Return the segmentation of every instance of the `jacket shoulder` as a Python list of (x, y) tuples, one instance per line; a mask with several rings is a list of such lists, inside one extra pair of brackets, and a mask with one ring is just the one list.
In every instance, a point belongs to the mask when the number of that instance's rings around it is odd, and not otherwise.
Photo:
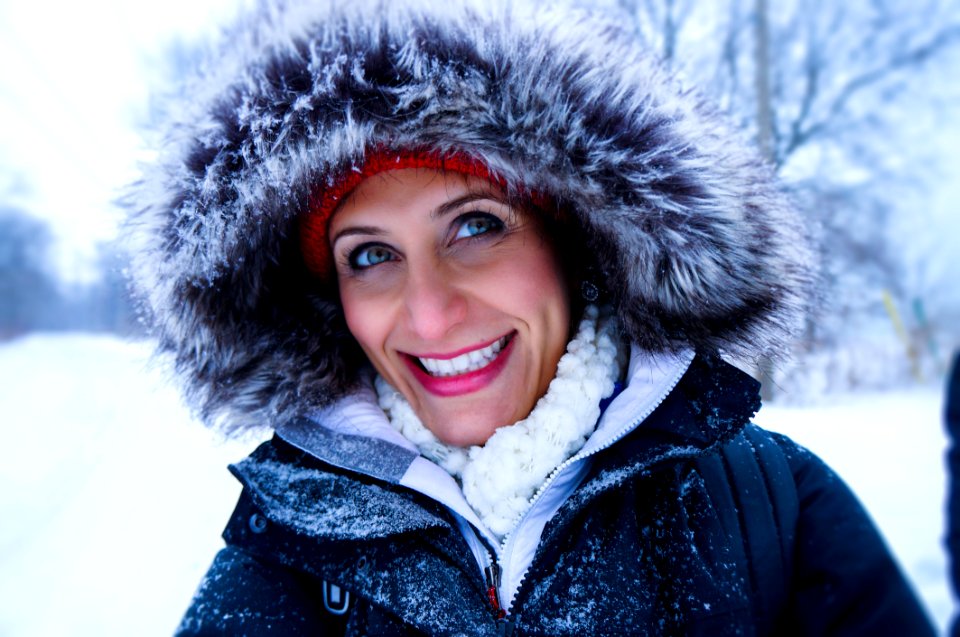
[(782, 434), (752, 428), (781, 449), (792, 474), (798, 506), (790, 603), (780, 621), (785, 634), (818, 635), (935, 635), (934, 630), (926, 613), (870, 516), (847, 484), (814, 453)]

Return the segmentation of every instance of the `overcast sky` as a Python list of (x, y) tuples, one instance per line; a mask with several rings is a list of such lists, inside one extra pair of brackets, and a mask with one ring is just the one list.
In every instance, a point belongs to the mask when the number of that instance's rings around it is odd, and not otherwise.
[(236, 0), (169, 0), (143, 3), (118, 0), (59, 1), (50, 3), (0, 0), (0, 175), (0, 202), (15, 205), (52, 222), (59, 266), (69, 278), (83, 278), (90, 273), (87, 263), (97, 241), (114, 237), (120, 214), (111, 203), (121, 186), (134, 178), (137, 157), (144, 155), (134, 125), (147, 107), (151, 73), (167, 44), (175, 37), (190, 39), (201, 36), (235, 12)]

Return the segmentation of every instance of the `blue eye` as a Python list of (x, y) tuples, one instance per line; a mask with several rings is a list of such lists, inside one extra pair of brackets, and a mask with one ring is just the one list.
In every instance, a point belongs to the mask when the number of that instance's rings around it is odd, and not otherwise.
[(474, 213), (466, 217), (459, 227), (454, 238), (458, 239), (474, 237), (492, 232), (496, 232), (503, 229), (504, 223), (494, 215), (483, 213), (478, 214)]
[(349, 256), (349, 260), (351, 267), (362, 270), (388, 261), (394, 260), (394, 255), (389, 249), (381, 245), (363, 245), (354, 250)]

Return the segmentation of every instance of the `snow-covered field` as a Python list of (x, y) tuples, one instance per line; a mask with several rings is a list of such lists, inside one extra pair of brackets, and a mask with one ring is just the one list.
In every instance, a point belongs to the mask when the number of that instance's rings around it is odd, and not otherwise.
[[(223, 467), (254, 448), (256, 441), (221, 443), (191, 420), (162, 374), (148, 365), (149, 345), (103, 337), (72, 335), (36, 335), (0, 346), (0, 409), (4, 444), (0, 466), (0, 637), (170, 635), (220, 542), (219, 537), (239, 488)], [(846, 478), (869, 508), (940, 626), (945, 626), (954, 606), (946, 581), (946, 560), (941, 544), (945, 482), (940, 393), (935, 386), (879, 394), (831, 397), (830, 403), (811, 408), (773, 407), (763, 409), (757, 422), (787, 433), (816, 451)]]

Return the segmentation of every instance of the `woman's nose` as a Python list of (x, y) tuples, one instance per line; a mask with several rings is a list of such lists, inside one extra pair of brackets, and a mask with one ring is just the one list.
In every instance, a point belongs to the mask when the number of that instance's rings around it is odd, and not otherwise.
[(451, 274), (438, 265), (431, 263), (410, 272), (405, 290), (404, 304), (410, 329), (420, 338), (431, 340), (442, 338), (454, 327), (462, 322), (466, 317), (467, 301), (461, 286), (451, 279)]

